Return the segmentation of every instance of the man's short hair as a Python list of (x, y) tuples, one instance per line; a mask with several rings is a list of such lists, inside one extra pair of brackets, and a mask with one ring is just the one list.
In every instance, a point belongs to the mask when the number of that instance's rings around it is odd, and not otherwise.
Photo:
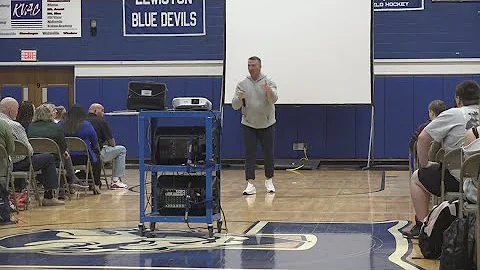
[(442, 112), (446, 110), (446, 105), (444, 101), (442, 100), (434, 100), (432, 101), (431, 101), (428, 107), (429, 111), (431, 111), (437, 116)]
[(257, 60), (261, 65), (261, 59), (260, 58), (256, 56), (253, 56), (248, 59), (249, 60)]
[(462, 102), (464, 106), (478, 104), (480, 99), (480, 87), (476, 81), (471, 80), (467, 80), (460, 83), (456, 86), (456, 90), (455, 94)]

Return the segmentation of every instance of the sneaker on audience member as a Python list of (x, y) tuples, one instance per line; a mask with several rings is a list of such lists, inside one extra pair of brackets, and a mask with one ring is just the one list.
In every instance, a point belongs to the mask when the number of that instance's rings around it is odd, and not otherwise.
[(114, 179), (110, 186), (110, 188), (114, 189), (121, 188), (129, 188), (127, 187), (129, 186), (124, 183), (119, 179), (116, 180)]
[(87, 184), (86, 181), (78, 179), (71, 182), (73, 183), (70, 183), (70, 186), (74, 188), (82, 189), (86, 189), (89, 188), (88, 182)]
[(417, 221), (416, 220), (416, 224), (412, 227), (410, 231), (406, 231), (402, 232), (403, 236), (408, 239), (418, 239), (419, 237), (421, 228), (423, 224), (423, 222)]

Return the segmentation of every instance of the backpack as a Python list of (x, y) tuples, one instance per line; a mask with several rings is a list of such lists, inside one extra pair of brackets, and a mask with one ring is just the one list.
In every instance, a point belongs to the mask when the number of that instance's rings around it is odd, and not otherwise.
[(7, 224), (11, 222), (11, 211), (9, 197), (9, 193), (8, 191), (3, 184), (1, 180), (0, 182), (0, 224)]
[(441, 255), (443, 240), (443, 233), (452, 223), (456, 219), (456, 215), (458, 206), (458, 200), (454, 202), (445, 201), (438, 205), (433, 208), (430, 212), (420, 231), (419, 240), (419, 246), (424, 258), (429, 259), (438, 259)]
[(476, 217), (474, 213), (470, 213), (465, 217), (455, 219), (449, 228), (443, 234), (444, 239), (440, 261), (440, 270), (472, 270), (476, 269), (476, 265), (474, 264), (474, 260)]

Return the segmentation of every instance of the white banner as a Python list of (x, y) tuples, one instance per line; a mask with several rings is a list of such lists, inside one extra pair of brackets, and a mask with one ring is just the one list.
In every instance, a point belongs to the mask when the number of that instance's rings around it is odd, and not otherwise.
[(48, 38), (71, 37), (81, 37), (81, 0), (0, 0), (0, 38)]

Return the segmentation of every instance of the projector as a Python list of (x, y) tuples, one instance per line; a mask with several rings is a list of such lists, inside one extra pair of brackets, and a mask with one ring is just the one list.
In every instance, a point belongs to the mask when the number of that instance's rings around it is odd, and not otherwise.
[(211, 110), (212, 108), (212, 104), (208, 99), (201, 97), (177, 97), (179, 98), (174, 98), (172, 102), (172, 105), (175, 110)]

